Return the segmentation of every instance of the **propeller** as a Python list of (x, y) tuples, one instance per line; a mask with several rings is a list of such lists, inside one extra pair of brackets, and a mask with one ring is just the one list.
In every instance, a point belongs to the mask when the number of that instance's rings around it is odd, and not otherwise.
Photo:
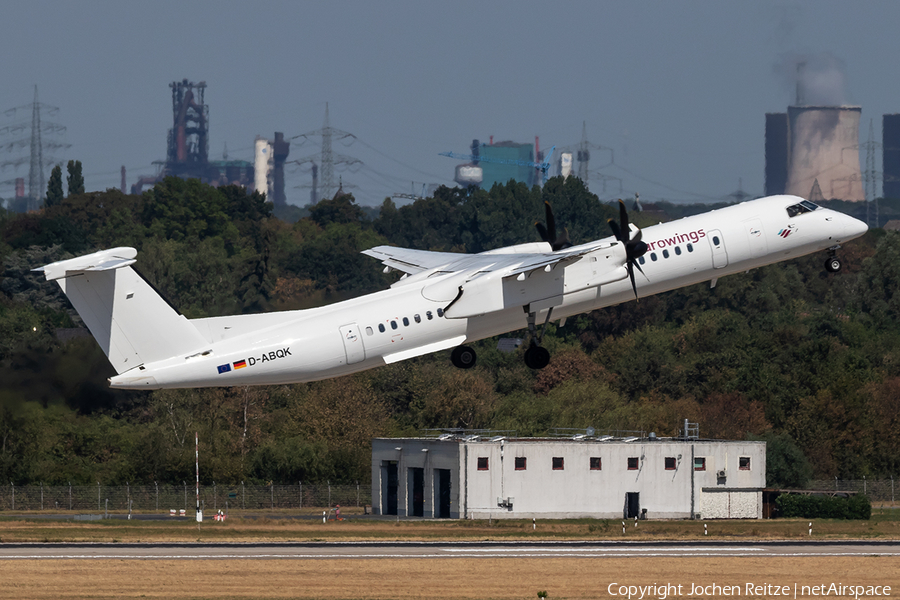
[(620, 198), (619, 202), (620, 216), (620, 222), (618, 223), (613, 219), (608, 220), (609, 225), (616, 239), (620, 241), (624, 245), (626, 253), (626, 265), (636, 299), (638, 298), (634, 273), (635, 266), (643, 275), (643, 272), (637, 260), (647, 252), (647, 244), (641, 241), (642, 233), (639, 229), (632, 239), (626, 205)]
[(570, 247), (573, 245), (569, 239), (567, 229), (564, 229), (562, 235), (557, 238), (556, 226), (555, 219), (549, 202), (545, 201), (545, 211), (547, 224), (546, 226), (539, 221), (534, 222), (536, 227), (542, 240), (550, 244), (553, 251)]

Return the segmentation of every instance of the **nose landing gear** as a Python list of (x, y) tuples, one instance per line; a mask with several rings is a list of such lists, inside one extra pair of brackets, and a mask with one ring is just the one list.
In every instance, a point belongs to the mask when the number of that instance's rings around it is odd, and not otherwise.
[(842, 264), (840, 260), (836, 255), (836, 251), (840, 249), (840, 245), (829, 248), (829, 255), (825, 263), (825, 270), (830, 273), (836, 273), (840, 271)]

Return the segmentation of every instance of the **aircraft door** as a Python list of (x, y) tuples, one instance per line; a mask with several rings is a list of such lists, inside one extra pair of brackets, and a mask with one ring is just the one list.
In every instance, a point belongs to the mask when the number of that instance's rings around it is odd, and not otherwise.
[(744, 225), (748, 235), (750, 255), (751, 258), (757, 258), (765, 255), (768, 251), (764, 232), (761, 220), (758, 217), (744, 221)]
[(340, 332), (343, 342), (347, 360), (347, 364), (353, 364), (365, 360), (365, 351), (360, 330), (356, 323), (340, 327)]
[(706, 236), (711, 246), (712, 250), (713, 267), (717, 269), (726, 267), (728, 264), (728, 259), (722, 234), (719, 230), (708, 230)]

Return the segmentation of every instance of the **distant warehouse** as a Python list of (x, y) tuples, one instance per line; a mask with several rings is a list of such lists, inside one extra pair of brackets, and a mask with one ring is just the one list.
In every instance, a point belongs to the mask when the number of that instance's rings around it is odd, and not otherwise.
[(372, 501), (374, 514), (435, 518), (634, 518), (669, 519), (762, 518), (765, 481), (766, 443), (760, 442), (707, 440), (689, 437), (656, 439), (655, 435), (627, 437), (576, 435), (566, 438), (525, 438), (444, 433), (438, 437), (374, 439), (372, 459)]

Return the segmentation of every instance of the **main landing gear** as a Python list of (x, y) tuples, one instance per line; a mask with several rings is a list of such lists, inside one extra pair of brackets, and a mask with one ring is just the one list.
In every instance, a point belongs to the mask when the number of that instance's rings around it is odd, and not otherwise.
[(842, 265), (840, 259), (836, 255), (836, 251), (841, 248), (839, 245), (829, 248), (829, 255), (825, 263), (825, 270), (830, 273), (836, 273), (840, 271)]
[(476, 362), (476, 353), (471, 347), (465, 346), (459, 346), (451, 352), (451, 363), (458, 368), (465, 369), (473, 367)]
[(546, 318), (539, 334), (537, 333), (535, 323), (536, 317), (536, 313), (530, 311), (530, 306), (525, 306), (524, 308), (527, 314), (527, 321), (530, 337), (529, 346), (524, 355), (524, 361), (527, 366), (532, 369), (538, 370), (542, 369), (548, 365), (550, 360), (550, 352), (540, 345), (553, 311), (552, 307), (548, 309)]

